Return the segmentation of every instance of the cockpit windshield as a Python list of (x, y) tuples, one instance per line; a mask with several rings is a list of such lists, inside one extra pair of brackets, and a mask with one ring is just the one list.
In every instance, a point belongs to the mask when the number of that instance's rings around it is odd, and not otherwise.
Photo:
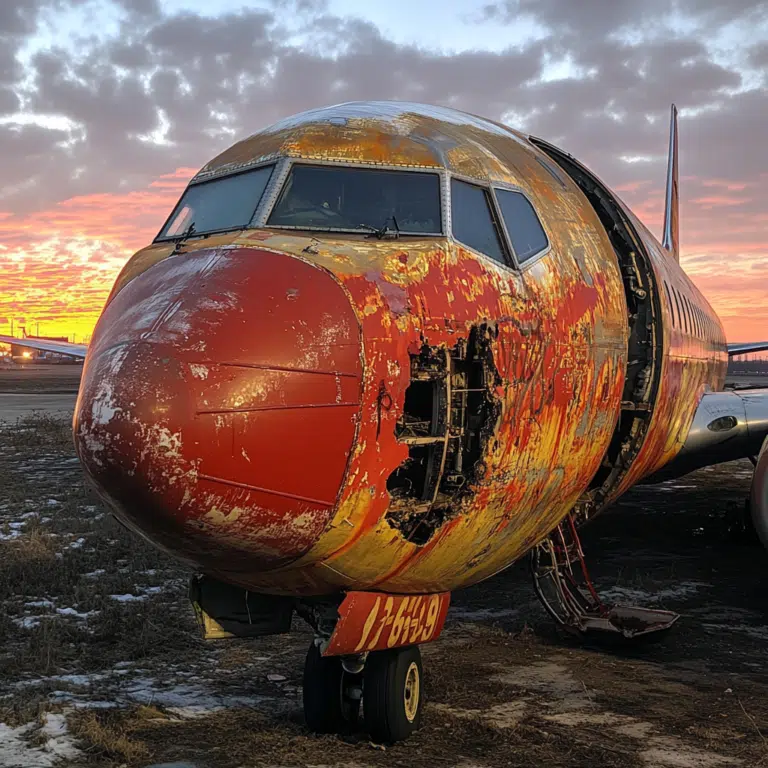
[(275, 166), (271, 165), (245, 172), (191, 185), (187, 189), (157, 239), (170, 239), (179, 237), (246, 228), (250, 223)]
[(440, 196), (440, 178), (436, 173), (295, 164), (292, 169), (266, 225), (314, 230), (334, 230), (367, 232), (380, 235), (385, 232), (416, 235), (431, 234), (436, 235), (442, 232)]

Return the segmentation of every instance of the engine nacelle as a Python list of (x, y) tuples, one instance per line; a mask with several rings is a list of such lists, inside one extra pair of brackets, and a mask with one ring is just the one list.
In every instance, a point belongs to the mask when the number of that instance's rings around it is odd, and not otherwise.
[(756, 531), (763, 545), (768, 549), (768, 438), (766, 438), (759, 455), (752, 482), (750, 503), (753, 523)]

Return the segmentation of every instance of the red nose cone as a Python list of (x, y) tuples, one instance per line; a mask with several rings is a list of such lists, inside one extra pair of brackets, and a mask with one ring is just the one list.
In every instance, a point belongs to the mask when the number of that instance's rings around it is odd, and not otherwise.
[(243, 581), (249, 572), (268, 570), (301, 556), (315, 542), (331, 519), (355, 437), (360, 408), (361, 374), (359, 325), (347, 296), (332, 275), (297, 258), (258, 250), (205, 250), (169, 257), (133, 280), (110, 303), (99, 322), (85, 368), (75, 419), (77, 451), (89, 475), (123, 518), (155, 542), (206, 571)]

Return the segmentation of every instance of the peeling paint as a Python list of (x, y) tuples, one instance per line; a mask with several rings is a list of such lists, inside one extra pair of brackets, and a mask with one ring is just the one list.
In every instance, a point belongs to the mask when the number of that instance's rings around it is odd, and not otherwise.
[[(196, 567), (238, 585), (275, 594), (328, 594), (342, 589), (437, 592), (472, 584), (507, 566), (548, 535), (574, 506), (602, 494), (602, 506), (676, 455), (702, 390), (721, 385), (725, 362), (721, 344), (692, 340), (671, 326), (664, 280), (711, 312), (702, 297), (629, 212), (620, 208), (637, 237), (621, 244), (586, 191), (565, 173), (562, 184), (539, 163), (543, 153), (522, 135), (486, 120), (443, 109), (426, 110), (415, 105), (343, 105), (289, 119), (235, 145), (203, 168), (200, 179), (270, 158), (291, 157), (433, 169), (513, 185), (525, 191), (539, 213), (552, 248), (524, 270), (511, 270), (444, 236), (380, 240), (360, 235), (253, 229), (185, 241), (183, 253), (163, 242), (136, 253), (119, 277), (91, 344), (78, 413), (78, 450), (92, 476), (128, 521)], [(402, 427), (413, 404), (414, 356), (471, 348), (483, 329), (482, 368), (491, 373), (458, 419), (450, 396), (432, 392), (426, 432), (410, 438), (446, 436), (469, 449), (435, 451), (417, 452)], [(429, 477), (416, 495), (396, 491), (390, 480), (408, 467), (409, 482)], [(459, 355), (443, 371), (456, 391), (465, 372)], [(109, 350), (125, 344), (118, 371), (106, 375)]]

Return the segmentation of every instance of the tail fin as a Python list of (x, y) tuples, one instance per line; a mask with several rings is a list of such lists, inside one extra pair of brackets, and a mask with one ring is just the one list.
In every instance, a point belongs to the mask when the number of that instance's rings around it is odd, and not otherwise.
[(666, 187), (665, 212), (663, 234), (663, 247), (670, 252), (673, 257), (679, 261), (679, 203), (678, 180), (678, 141), (677, 108), (673, 103), (671, 109), (669, 151)]

